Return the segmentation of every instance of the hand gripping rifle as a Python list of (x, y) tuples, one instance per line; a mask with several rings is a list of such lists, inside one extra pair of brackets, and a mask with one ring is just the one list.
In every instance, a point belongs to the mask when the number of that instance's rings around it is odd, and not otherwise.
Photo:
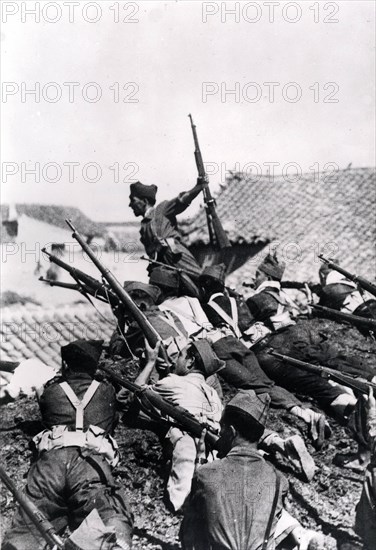
[[(204, 187), (203, 191), (207, 220), (210, 242), (218, 249), (222, 249), (230, 246), (230, 243), (217, 214), (215, 206), (215, 202), (211, 194), (208, 183)], [(198, 140), (196, 129), (191, 114), (189, 114), (193, 136), (195, 148), (194, 154), (199, 177), (204, 181), (208, 182), (207, 178)]]
[(64, 548), (64, 542), (57, 534), (53, 526), (44, 515), (26, 495), (19, 490), (17, 488), (15, 484), (7, 474), (4, 469), (0, 465), (0, 479), (13, 495), (20, 507), (28, 517), (38, 530), (41, 535), (48, 544), (49, 548), (53, 549), (57, 548), (62, 549)]
[(78, 232), (70, 220), (65, 219), (66, 222), (73, 232), (72, 236), (80, 245), (89, 257), (93, 263), (99, 270), (113, 292), (138, 324), (141, 330), (144, 334), (149, 344), (154, 348), (158, 342), (161, 342), (160, 353), (166, 364), (170, 367), (171, 363), (165, 348), (164, 348), (161, 337), (142, 312), (134, 302), (130, 296), (109, 269), (104, 266), (97, 257), (92, 249), (86, 242), (82, 235)]
[(321, 254), (317, 257), (319, 257), (321, 261), (328, 265), (329, 268), (334, 270), (340, 273), (350, 280), (357, 284), (358, 286), (367, 291), (371, 294), (376, 297), (376, 285), (372, 283), (364, 278), (351, 273), (340, 266), (332, 262)]
[(359, 316), (344, 312), (339, 311), (334, 309), (318, 305), (312, 304), (314, 311), (328, 318), (337, 320), (342, 321), (349, 322), (349, 323), (371, 331), (376, 331), (376, 321), (375, 319)]
[[(176, 405), (161, 396), (151, 388), (147, 387), (143, 387), (131, 382), (124, 377), (115, 373), (110, 367), (103, 365), (99, 365), (98, 369), (103, 371), (111, 381), (132, 392), (139, 401), (144, 411), (150, 414), (150, 416), (155, 416), (155, 408), (159, 411), (161, 415), (169, 417), (166, 421), (170, 424), (174, 424), (194, 437), (199, 438), (203, 429), (207, 430), (205, 441), (211, 448), (215, 448), (219, 438), (211, 426), (205, 423), (200, 422), (197, 418), (184, 408)], [(175, 421), (174, 423), (170, 419)]]
[(331, 368), (313, 364), (299, 360), (287, 355), (280, 354), (271, 349), (268, 353), (286, 363), (299, 368), (308, 372), (312, 372), (324, 378), (329, 379), (346, 386), (358, 392), (369, 395), (368, 394), (370, 386), (376, 394), (376, 384), (360, 377), (353, 377), (350, 375), (341, 373), (336, 370)]

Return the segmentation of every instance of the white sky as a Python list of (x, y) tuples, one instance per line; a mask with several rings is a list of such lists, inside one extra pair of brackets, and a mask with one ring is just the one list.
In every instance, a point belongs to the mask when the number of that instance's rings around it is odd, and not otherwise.
[[(353, 166), (374, 166), (375, 135), (374, 118), (375, 81), (374, 77), (375, 5), (372, 1), (292, 2), (301, 10), (301, 19), (293, 24), (282, 16), (283, 2), (275, 3), (275, 22), (270, 22), (266, 2), (258, 2), (260, 21), (251, 23), (245, 20), (256, 17), (256, 8), (250, 6), (238, 23), (230, 14), (221, 22), (221, 10), (235, 8), (235, 2), (202, 3), (198, 1), (97, 2), (102, 12), (99, 22), (91, 23), (83, 20), (83, 9), (89, 19), (96, 15), (84, 0), (75, 9), (75, 21), (70, 23), (67, 3), (60, 2), (62, 18), (56, 23), (47, 22), (57, 14), (52, 5), (43, 13), (46, 2), (28, 2), (2, 2), (2, 84), (14, 82), (15, 95), (2, 96), (2, 201), (50, 203), (77, 206), (94, 220), (119, 221), (134, 219), (128, 205), (129, 182), (114, 182), (114, 164), (134, 163), (139, 167), (135, 179), (159, 185), (159, 198), (164, 199), (193, 185), (196, 177), (192, 137), (187, 114), (192, 112), (197, 127), (204, 160), (223, 167), (210, 177), (214, 191), (224, 181), (225, 169), (257, 162), (266, 173), (265, 162), (279, 162), (278, 174), (288, 162), (298, 162), (304, 173), (317, 162), (320, 168), (331, 162), (344, 169), (351, 161)], [(22, 81), (29, 89), (39, 82), (42, 89), (48, 82), (57, 82), (62, 92), (62, 98), (55, 103), (29, 96), (21, 102)], [(109, 87), (115, 83), (137, 83), (136, 103), (113, 102), (114, 92)], [(245, 85), (255, 81), (264, 93), (259, 101), (251, 102), (229, 95), (221, 100), (220, 90), (233, 89), (236, 84), (250, 99), (256, 90)], [(281, 90), (288, 82), (297, 82), (302, 92), (301, 100), (292, 104), (285, 100)], [(81, 169), (91, 161), (101, 166), (102, 176), (97, 183), (84, 181)], [(60, 165), (63, 177), (56, 183), (44, 181), (42, 167), (51, 162)], [(103, 93), (99, 102), (91, 103), (82, 98), (83, 86), (94, 81)], [(34, 175), (23, 173), (21, 162), (28, 168), (40, 162), (41, 182), (36, 184)], [(202, 101), (203, 82), (213, 82), (219, 91)], [(23, 22), (25, 8), (39, 4), (40, 24), (31, 15)], [(279, 82), (273, 104), (269, 99), (265, 82)], [(78, 82), (73, 103), (68, 102), (68, 88), (63, 82)], [(139, 20), (135, 23), (114, 22), (116, 4), (122, 16)], [(78, 162), (73, 183), (69, 181), (68, 167), (62, 164)], [(202, 13), (205, 9), (219, 10), (203, 22)], [(333, 91), (338, 103), (326, 103), (322, 100)], [(127, 170), (120, 169), (121, 180), (131, 175), (131, 164)], [(297, 12), (293, 6), (284, 14), (291, 20)], [(314, 82), (320, 91), (319, 102), (314, 102)], [(4, 167), (18, 171), (5, 179)], [(4, 22), (6, 12), (19, 9)], [(323, 19), (339, 19), (338, 23), (325, 23)], [(46, 176), (51, 178), (56, 174), (51, 167)], [(240, 8), (256, 3), (240, 2)], [(45, 91), (53, 98), (54, 87)], [(325, 90), (324, 84), (335, 83)]]

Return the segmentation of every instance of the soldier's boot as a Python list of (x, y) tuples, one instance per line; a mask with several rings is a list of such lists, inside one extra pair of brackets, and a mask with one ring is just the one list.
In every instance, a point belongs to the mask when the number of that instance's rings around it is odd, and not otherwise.
[(275, 454), (277, 452), (281, 453), (293, 466), (295, 470), (302, 474), (306, 481), (310, 481), (313, 477), (316, 467), (313, 459), (309, 453), (302, 438), (298, 434), (283, 440), (278, 434), (274, 432), (266, 431), (266, 433), (260, 442), (259, 447), (269, 453)]
[(332, 432), (330, 427), (326, 419), (324, 414), (316, 412), (309, 408), (305, 408), (298, 406), (294, 406), (290, 411), (291, 413), (305, 421), (308, 426), (309, 431), (309, 435), (316, 450), (320, 450), (322, 447), (325, 440), (329, 438)]

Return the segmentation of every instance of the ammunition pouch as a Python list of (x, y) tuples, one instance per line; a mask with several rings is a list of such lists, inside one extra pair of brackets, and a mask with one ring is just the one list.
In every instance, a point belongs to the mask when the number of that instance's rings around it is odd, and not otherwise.
[(91, 424), (87, 431), (69, 431), (67, 426), (57, 425), (50, 430), (44, 430), (36, 435), (33, 439), (34, 445), (39, 453), (59, 448), (72, 447), (74, 446), (94, 451), (102, 455), (112, 467), (117, 465), (120, 457), (117, 443), (114, 438), (107, 434), (100, 428)]

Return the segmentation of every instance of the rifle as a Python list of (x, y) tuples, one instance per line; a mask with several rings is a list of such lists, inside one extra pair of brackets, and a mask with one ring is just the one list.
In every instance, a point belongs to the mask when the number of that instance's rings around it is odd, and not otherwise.
[(340, 266), (332, 262), (321, 254), (318, 255), (318, 256), (322, 262), (328, 265), (329, 268), (334, 270), (340, 273), (350, 280), (357, 284), (358, 286), (367, 291), (376, 297), (376, 285), (372, 283), (364, 278), (351, 273)]
[(18, 504), (38, 530), (41, 535), (47, 543), (49, 547), (53, 549), (55, 548), (64, 549), (64, 542), (57, 534), (53, 526), (44, 515), (28, 497), (19, 490), (4, 470), (0, 465), (0, 479), (13, 495)]
[[(280, 283), (282, 289), (288, 289), (305, 290), (307, 286), (310, 290), (310, 291), (316, 293), (314, 294), (321, 295), (321, 285), (318, 283), (307, 282), (291, 281), (281, 281)], [(242, 286), (249, 288), (255, 288), (253, 281), (252, 283), (242, 282)]]
[[(78, 290), (83, 293), (86, 292), (95, 297), (99, 296), (110, 302), (111, 306), (116, 307), (119, 305), (119, 301), (116, 295), (112, 292), (110, 288), (102, 282), (101, 282), (82, 271), (69, 265), (58, 257), (50, 253), (44, 248), (42, 248), (42, 252), (48, 256), (50, 262), (54, 263), (68, 272), (77, 283), (78, 288), (73, 288), (71, 289)], [(58, 283), (40, 278), (40, 280), (47, 282), (52, 286), (60, 286), (66, 288), (71, 288), (68, 283)]]
[(70, 220), (66, 219), (66, 223), (73, 231), (72, 237), (78, 242), (94, 264), (99, 270), (113, 292), (129, 312), (137, 323), (144, 334), (148, 342), (152, 347), (156, 346), (157, 342), (161, 342), (160, 352), (167, 365), (170, 366), (171, 363), (160, 336), (150, 322), (145, 316), (110, 270), (104, 266), (96, 256), (94, 252), (82, 236), (76, 229)]
[(375, 394), (376, 384), (360, 377), (353, 377), (350, 375), (341, 373), (331, 368), (320, 365), (314, 365), (310, 363), (302, 361), (286, 355), (280, 354), (271, 349), (268, 353), (284, 362), (310, 372), (317, 374), (323, 378), (330, 379), (340, 384), (347, 386), (356, 391), (368, 395), (369, 389), (371, 387)]
[(349, 313), (343, 312), (330, 308), (318, 305), (312, 304), (311, 308), (312, 307), (319, 313), (326, 317), (341, 321), (346, 321), (352, 324), (357, 325), (363, 328), (370, 330), (376, 330), (376, 321), (375, 319), (354, 315)]
[(112, 369), (104, 365), (99, 365), (98, 369), (104, 371), (111, 381), (132, 392), (139, 400), (143, 409), (147, 412), (154, 408), (158, 409), (160, 413), (175, 420), (179, 428), (189, 433), (194, 437), (199, 438), (203, 429), (206, 428), (207, 431), (205, 441), (211, 448), (215, 448), (219, 438), (211, 426), (205, 423), (200, 422), (197, 418), (188, 411), (182, 407), (174, 404), (167, 399), (163, 398), (156, 392), (150, 388), (140, 386), (128, 380), (124, 377), (115, 373)]
[[(104, 296), (104, 292), (100, 293), (94, 288), (84, 284), (79, 281), (77, 284), (67, 283), (46, 279), (41, 276), (38, 281), (44, 282), (52, 287), (57, 287), (64, 288), (77, 291), (87, 298), (87, 294), (96, 298), (100, 301), (106, 303), (110, 303), (112, 309), (116, 309), (119, 305), (119, 301), (117, 297), (108, 288), (107, 292), (108, 296)], [(102, 284), (98, 281), (97, 281), (98, 285)]]
[[(219, 249), (230, 247), (230, 243), (221, 223), (216, 211), (215, 202), (211, 194), (208, 183), (204, 187), (203, 191), (207, 220), (210, 242), (215, 245)], [(189, 116), (192, 130), (195, 148), (194, 154), (199, 177), (204, 181), (208, 182), (198, 140), (196, 129), (191, 114)]]

